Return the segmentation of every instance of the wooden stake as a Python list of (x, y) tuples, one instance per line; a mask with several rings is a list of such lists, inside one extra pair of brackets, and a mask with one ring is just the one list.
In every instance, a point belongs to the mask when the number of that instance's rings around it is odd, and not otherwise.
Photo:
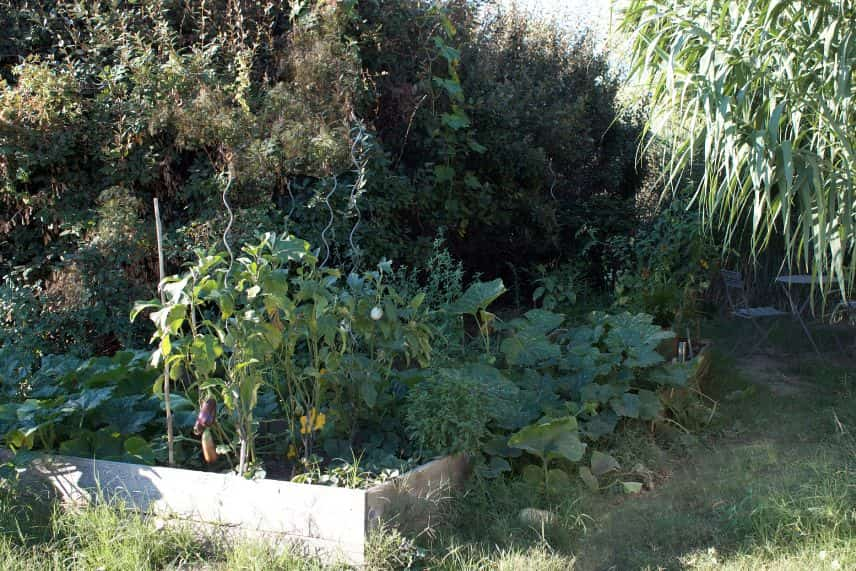
[[(170, 392), (169, 369), (164, 355), (164, 374), (163, 385), (166, 419), (168, 451), (168, 463), (170, 466), (174, 465), (174, 442), (173, 421), (170, 398)], [(157, 198), (154, 198), (154, 210), (158, 251), (158, 255), (160, 282), (165, 278), (165, 264), (163, 250), (162, 229), (159, 210), (159, 203)], [(161, 302), (165, 304), (165, 295), (159, 282), (158, 290), (159, 290)]]

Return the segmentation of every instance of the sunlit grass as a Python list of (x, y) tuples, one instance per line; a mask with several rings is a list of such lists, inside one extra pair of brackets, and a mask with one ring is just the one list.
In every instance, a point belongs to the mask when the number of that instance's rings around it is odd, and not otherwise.
[[(165, 523), (157, 518), (148, 517), (118, 501), (99, 501), (86, 507), (68, 508), (57, 505), (52, 508), (43, 500), (24, 495), (7, 485), (0, 493), (0, 568), (4, 571), (129, 570), (138, 571), (168, 569), (271, 571), (284, 570), (312, 570), (325, 568), (317, 561), (303, 556), (287, 545), (272, 545), (259, 540), (241, 539), (232, 540), (216, 539), (186, 524)], [(20, 529), (23, 521), (27, 529)]]

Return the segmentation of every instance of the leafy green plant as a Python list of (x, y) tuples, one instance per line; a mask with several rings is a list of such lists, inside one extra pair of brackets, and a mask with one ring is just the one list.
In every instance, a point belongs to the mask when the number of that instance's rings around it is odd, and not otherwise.
[[(493, 476), (512, 468), (508, 460), (518, 461), (521, 449), (538, 456), (542, 463), (537, 473), (524, 467), (524, 475), (533, 481), (543, 481), (548, 491), (562, 486), (568, 478), (566, 473), (549, 469), (548, 462), (560, 456), (550, 456), (550, 445), (562, 451), (566, 460), (578, 462), (585, 450), (577, 447), (578, 442), (594, 443), (615, 430), (621, 421), (670, 421), (665, 415), (664, 390), (686, 386), (699, 363), (669, 364), (657, 349), (675, 334), (654, 324), (650, 315), (591, 313), (586, 324), (563, 328), (564, 316), (544, 310), (532, 310), (506, 324), (501, 350), (505, 358), (506, 372), (515, 382), (519, 391), (513, 396), (514, 408), (499, 421), (490, 425), (496, 435), (514, 433), (504, 440), (489, 440), (482, 450), (488, 457), (483, 474)], [(597, 479), (592, 470), (603, 472), (599, 460), (579, 472), (589, 484)]]
[(539, 277), (535, 281), (537, 286), (532, 295), (532, 301), (540, 305), (543, 310), (552, 311), (558, 309), (564, 309), (575, 304), (577, 299), (578, 276), (572, 267), (562, 267), (551, 273), (542, 264), (534, 268)]
[[(39, 449), (73, 455), (151, 464), (165, 451), (154, 445), (163, 427), (160, 398), (152, 391), (158, 373), (148, 368), (144, 353), (120, 352), (111, 358), (99, 357), (84, 361), (70, 356), (48, 355), (41, 359), (41, 368), (23, 378), (15, 387), (5, 386), (4, 398), (0, 400), (0, 430), (4, 443), (15, 451)], [(178, 425), (183, 427), (192, 424), (192, 405), (177, 394), (175, 402)]]
[(543, 480), (546, 491), (551, 489), (551, 483), (568, 481), (567, 473), (558, 469), (549, 470), (551, 460), (563, 459), (573, 463), (582, 460), (587, 445), (581, 442), (576, 417), (570, 416), (546, 420), (527, 426), (511, 436), (508, 441), (508, 445), (525, 451), (537, 456), (541, 460), (543, 472)]
[(309, 465), (320, 432), (333, 430), (328, 424), (328, 417), (352, 438), (362, 410), (382, 411), (392, 397), (388, 390), (394, 365), (407, 365), (414, 361), (426, 367), (430, 358), (430, 328), (420, 320), (421, 294), (405, 301), (385, 282), (392, 272), (389, 262), (382, 262), (376, 271), (350, 275), (342, 285), (339, 271), (320, 267), (307, 242), (296, 238), (266, 233), (259, 243), (242, 246), (243, 255), (232, 262), (226, 254), (202, 255), (185, 275), (165, 279), (166, 304), (155, 301), (136, 304), (132, 318), (145, 309), (154, 309), (150, 316), (157, 328), (152, 340), (159, 343), (152, 355), (153, 366), (165, 359), (171, 379), (188, 383), (204, 398), (216, 393), (233, 417), (238, 444), (238, 470), (243, 475), (257, 459), (254, 451), (255, 409), (260, 404), (259, 393), (265, 385), (277, 393), (288, 430), (286, 440), (301, 445), (304, 464)]
[(493, 324), (497, 316), (486, 309), (500, 296), (507, 291), (501, 279), (496, 279), (489, 282), (478, 281), (470, 285), (462, 296), (446, 307), (446, 311), (452, 314), (472, 316), (478, 327), (478, 334), (484, 353), (488, 360), (492, 360), (491, 351), (491, 332)]
[(615, 305), (622, 308), (642, 311), (653, 315), (658, 325), (671, 326), (678, 335), (685, 335), (687, 326), (697, 328), (703, 314), (701, 300), (710, 283), (710, 277), (717, 266), (718, 253), (712, 237), (705, 232), (697, 209), (689, 207), (687, 201), (676, 197), (659, 214), (654, 220), (640, 229), (633, 242), (633, 258), (622, 270), (615, 285)]
[(656, 391), (660, 386), (683, 386), (688, 379), (689, 368), (666, 364), (666, 359), (656, 350), (662, 341), (675, 337), (673, 333), (653, 324), (651, 316), (643, 314), (635, 315), (627, 313), (612, 315), (594, 311), (589, 318), (589, 325), (574, 328), (566, 334), (571, 346), (564, 365), (572, 373), (570, 391), (586, 411), (580, 418), (584, 420), (583, 430), (589, 438), (595, 439), (611, 431), (620, 418), (651, 420), (661, 417), (662, 405)]
[(464, 270), (461, 261), (454, 258), (448, 248), (445, 235), (441, 230), (433, 241), (431, 251), (425, 262), (417, 267), (398, 266), (393, 277), (393, 284), (400, 294), (406, 296), (412, 296), (418, 293), (424, 294), (424, 304), (427, 309), (437, 311), (458, 299), (464, 291)]
[(432, 371), (408, 393), (405, 417), (408, 435), (420, 451), (438, 455), (464, 453), (473, 454), (480, 450), (489, 435), (489, 426), (512, 412), (517, 388), (495, 368), (480, 363)]
[(216, 393), (233, 414), (240, 447), (237, 471), (243, 476), (253, 458), (253, 413), (263, 381), (263, 368), (283, 342), (281, 316), (294, 309), (295, 304), (287, 296), (291, 266), (299, 267), (297, 280), (303, 278), (302, 259), (308, 258), (307, 273), (314, 271), (314, 258), (310, 257), (308, 243), (267, 233), (258, 245), (248, 245), (243, 248), (244, 255), (233, 262), (222, 254), (204, 256), (183, 276), (164, 280), (165, 303), (154, 301), (136, 304), (131, 314), (132, 321), (143, 310), (155, 309), (149, 316), (157, 328), (151, 340), (158, 342), (158, 347), (152, 354), (152, 366), (157, 368), (163, 359), (171, 380), (184, 382), (188, 378), (202, 393)]
[(564, 321), (564, 315), (549, 311), (535, 309), (525, 313), (523, 317), (514, 319), (507, 324), (506, 329), (512, 333), (501, 342), (500, 349), (505, 357), (506, 363), (510, 366), (534, 367), (549, 361), (557, 359), (561, 356), (561, 346), (549, 337)]

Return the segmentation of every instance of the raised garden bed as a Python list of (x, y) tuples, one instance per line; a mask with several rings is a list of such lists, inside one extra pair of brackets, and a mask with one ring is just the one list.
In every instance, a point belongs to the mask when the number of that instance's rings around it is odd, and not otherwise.
[(395, 479), (364, 490), (349, 489), (272, 480), (248, 480), (234, 475), (53, 455), (43, 455), (31, 461), (24, 475), (24, 482), (30, 485), (48, 485), (64, 502), (87, 503), (100, 496), (107, 500), (120, 499), (141, 510), (166, 518), (217, 529), (231, 535), (261, 537), (270, 541), (296, 544), (308, 553), (326, 560), (360, 566), (365, 564), (365, 546), (368, 535), (381, 521), (395, 519), (398, 525), (418, 527), (428, 524), (449, 497), (448, 492), (462, 485), (470, 473), (470, 463), (466, 455), (450, 456), (434, 460)]

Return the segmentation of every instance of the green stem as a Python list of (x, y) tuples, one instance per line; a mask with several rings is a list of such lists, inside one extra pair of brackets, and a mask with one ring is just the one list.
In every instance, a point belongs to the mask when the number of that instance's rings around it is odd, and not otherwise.
[(542, 457), (542, 463), (544, 472), (545, 492), (545, 496), (547, 496), (549, 492), (549, 480), (548, 461), (546, 457)]

